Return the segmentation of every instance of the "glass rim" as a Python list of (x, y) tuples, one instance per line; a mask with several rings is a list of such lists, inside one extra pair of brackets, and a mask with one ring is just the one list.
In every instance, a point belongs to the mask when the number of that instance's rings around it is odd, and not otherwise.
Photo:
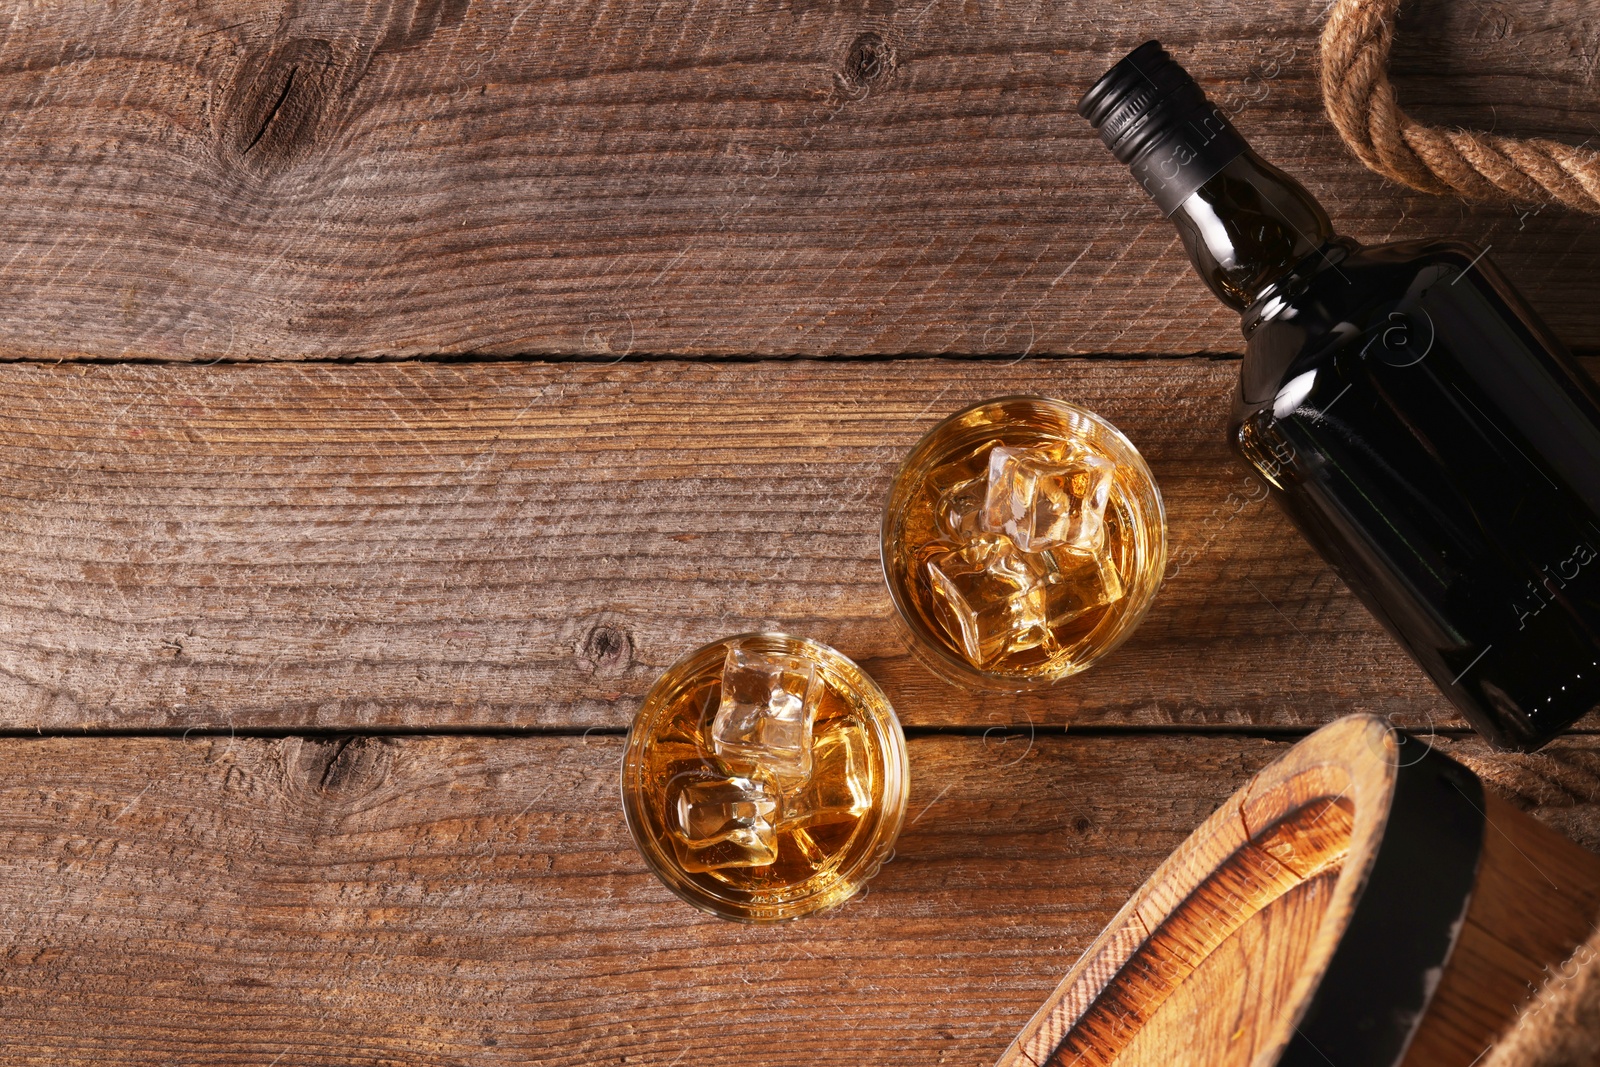
[[(1144, 619), (1164, 579), (1167, 547), (1165, 504), (1159, 486), (1142, 453), (1120, 429), (1103, 416), (1081, 405), (1040, 394), (1016, 393), (978, 400), (944, 417), (922, 434), (895, 469), (884, 501), (879, 529), (879, 568), (898, 619), (906, 634), (911, 653), (945, 681), (995, 692), (1016, 693), (1049, 689), (1100, 661), (1123, 644)], [(1159, 566), (1155, 583), (1140, 605), (1124, 617), (1118, 633), (1084, 662), (1057, 674), (1041, 677), (1027, 677), (980, 669), (951, 649), (928, 628), (891, 574), (890, 561), (896, 491), (916, 463), (927, 459), (921, 454), (941, 431), (981, 410), (1016, 403), (1032, 404), (1083, 417), (1106, 434), (1126, 455), (1143, 485), (1148, 487), (1154, 510), (1155, 527), (1160, 531), (1156, 552)]]
[[(635, 846), (653, 875), (680, 899), (715, 917), (750, 924), (765, 924), (802, 918), (842, 905), (854, 897), (885, 862), (903, 826), (909, 794), (909, 761), (904, 731), (891, 702), (868, 672), (853, 660), (825, 642), (780, 631), (748, 631), (704, 643), (677, 657), (658, 677), (647, 692), (628, 728), (617, 783), (625, 821)], [(879, 740), (885, 783), (882, 811), (860, 856), (852, 866), (837, 871), (828, 883), (803, 896), (773, 904), (747, 904), (700, 890), (669, 862), (642, 822), (644, 815), (630, 799), (630, 778), (637, 773), (645, 741), (638, 734), (639, 720), (666, 681), (703, 654), (752, 639), (793, 642), (817, 653), (817, 658), (846, 673), (848, 682), (865, 692), (865, 701), (875, 713), (865, 717)], [(837, 885), (853, 881), (857, 883), (844, 896), (820, 904)], [(768, 915), (737, 913), (743, 906), (777, 913)]]

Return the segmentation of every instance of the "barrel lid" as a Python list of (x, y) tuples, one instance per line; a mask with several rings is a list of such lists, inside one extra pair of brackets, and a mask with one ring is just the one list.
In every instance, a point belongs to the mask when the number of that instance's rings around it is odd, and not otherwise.
[(1349, 716), (1319, 730), (1255, 776), (1176, 849), (1104, 930), (1000, 1060), (1000, 1067), (1034, 1067), (1078, 1063), (1133, 1065), (1170, 1063), (1173, 1049), (1185, 1050), (1184, 1061), (1323, 1067), (1328, 1063), (1388, 1067), (1401, 1062), (1448, 963), (1472, 895), (1485, 833), (1483, 788), (1474, 773), (1373, 716)]

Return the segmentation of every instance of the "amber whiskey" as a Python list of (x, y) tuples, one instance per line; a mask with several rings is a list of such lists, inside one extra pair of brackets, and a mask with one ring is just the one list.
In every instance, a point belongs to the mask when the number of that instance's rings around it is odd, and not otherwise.
[(913, 646), (938, 673), (957, 683), (1012, 691), (1049, 684), (1085, 668), (1125, 638), (1143, 615), (1160, 581), (1165, 558), (1164, 516), (1158, 490), (1139, 452), (1105, 420), (1072, 405), (1039, 397), (1012, 397), (978, 404), (943, 421), (915, 447), (895, 478), (885, 511), (881, 547), (885, 577)]
[(755, 921), (791, 918), (832, 907), (851, 897), (879, 868), (892, 847), (904, 813), (908, 779), (903, 735), (891, 706), (873, 681), (848, 659), (826, 645), (777, 633), (733, 637), (701, 648), (673, 665), (651, 689), (632, 727), (623, 767), (624, 807), (631, 830), (644, 856), (664, 882), (687, 901), (726, 918)]

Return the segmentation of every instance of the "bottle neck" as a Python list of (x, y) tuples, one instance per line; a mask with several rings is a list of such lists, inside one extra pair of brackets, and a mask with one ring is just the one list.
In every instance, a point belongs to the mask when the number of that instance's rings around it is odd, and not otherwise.
[(1196, 271), (1221, 301), (1242, 313), (1297, 267), (1335, 239), (1330, 219), (1317, 201), (1296, 181), (1246, 148), (1185, 198), (1170, 214)]
[(1126, 166), (1178, 229), (1195, 269), (1220, 300), (1243, 313), (1278, 282), (1335, 238), (1324, 209), (1296, 182), (1254, 153), (1223, 112), (1208, 100), (1202, 89), (1157, 41), (1147, 41), (1114, 65), (1080, 99), (1077, 112), (1091, 122), (1112, 154)]

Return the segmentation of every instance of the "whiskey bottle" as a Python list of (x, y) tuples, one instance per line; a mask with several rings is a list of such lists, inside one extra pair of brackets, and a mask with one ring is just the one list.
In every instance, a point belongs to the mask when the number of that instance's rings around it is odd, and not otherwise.
[(1077, 108), (1177, 227), (1194, 268), (1220, 300), (1241, 312), (1246, 348), (1229, 431), (1232, 447), (1265, 481), (1294, 524), (1476, 729), (1498, 747), (1532, 751), (1600, 703), (1600, 404), (1594, 387), (1544, 323), (1478, 247), (1463, 241), (1423, 241), (1367, 247), (1335, 233), (1326, 212), (1298, 183), (1259, 157), (1161, 44), (1151, 40), (1122, 59), (1088, 91)]

